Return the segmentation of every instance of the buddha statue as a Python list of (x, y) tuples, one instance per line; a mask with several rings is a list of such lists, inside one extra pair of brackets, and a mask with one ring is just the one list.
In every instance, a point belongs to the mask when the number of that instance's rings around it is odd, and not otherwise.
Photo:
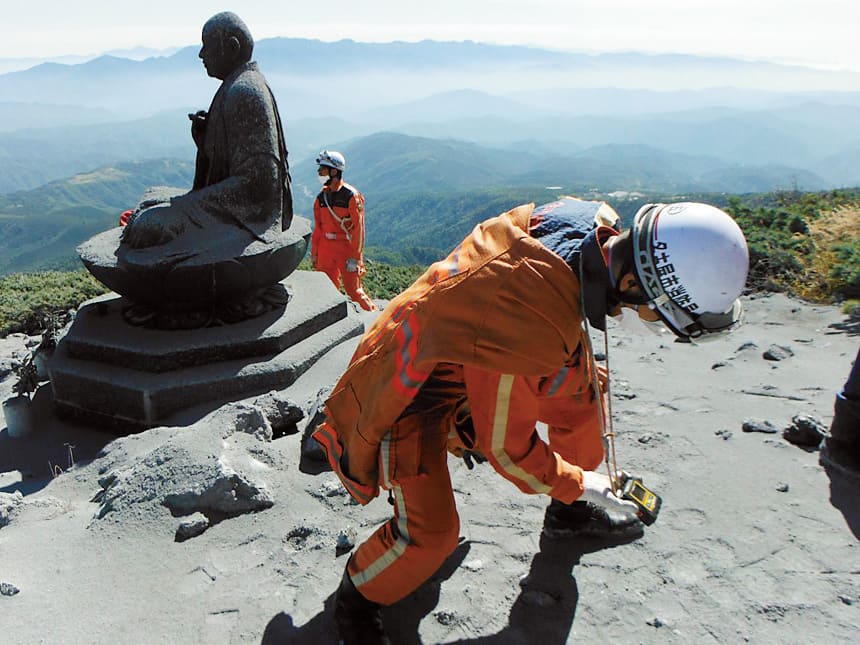
[(200, 56), (208, 75), (222, 81), (208, 111), (190, 115), (192, 137), (198, 149), (193, 188), (186, 194), (172, 197), (169, 201), (147, 205), (134, 215), (123, 232), (122, 243), (133, 249), (164, 245), (206, 228), (208, 238), (217, 235), (216, 231), (230, 236), (241, 230), (249, 240), (265, 240), (267, 233), (287, 230), (292, 216), (292, 203), (285, 141), (274, 96), (255, 62), (251, 62), (254, 43), (248, 28), (237, 15), (225, 11), (210, 18), (203, 27)]
[(274, 95), (252, 57), (254, 41), (245, 23), (234, 13), (222, 11), (205, 22), (199, 56), (209, 76), (222, 80), (208, 110), (190, 114), (191, 134), (197, 148), (193, 186), (189, 192), (158, 188), (148, 190), (125, 226), (96, 236), (77, 249), (83, 262), (97, 279), (137, 304), (163, 311), (188, 311), (255, 297), (291, 273), (304, 255), (310, 233), (310, 222), (293, 214), (286, 143)]

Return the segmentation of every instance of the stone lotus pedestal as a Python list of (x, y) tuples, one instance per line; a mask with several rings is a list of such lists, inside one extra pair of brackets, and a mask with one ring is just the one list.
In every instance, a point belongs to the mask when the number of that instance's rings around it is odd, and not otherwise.
[(120, 311), (131, 303), (114, 293), (87, 302), (80, 308), (72, 326), (59, 343), (51, 365), (51, 381), (56, 409), (63, 418), (95, 424), (125, 435), (156, 426), (169, 415), (189, 406), (240, 399), (259, 393), (288, 387), (330, 348), (363, 332), (363, 324), (356, 310), (322, 272), (295, 271), (280, 282), (291, 296), (288, 306), (236, 324), (190, 330), (169, 331), (132, 326), (125, 321)]
[(243, 297), (275, 284), (293, 272), (304, 256), (311, 236), (311, 223), (303, 217), (295, 217), (290, 228), (273, 236), (271, 240), (248, 243), (242, 235), (220, 237), (209, 232), (202, 234), (198, 245), (191, 244), (189, 239), (182, 238), (163, 245), (141, 249), (129, 249), (120, 243), (122, 228), (114, 228), (97, 235), (78, 247), (79, 256), (90, 273), (105, 286), (137, 303), (167, 310), (194, 309)]

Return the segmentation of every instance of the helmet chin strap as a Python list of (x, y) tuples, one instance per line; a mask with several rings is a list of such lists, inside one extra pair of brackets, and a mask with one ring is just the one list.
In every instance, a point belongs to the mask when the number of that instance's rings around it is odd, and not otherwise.
[[(590, 334), (591, 330), (587, 316), (583, 315), (584, 340), (588, 354), (592, 389), (596, 403), (604, 450), (604, 460), (613, 491), (616, 495), (621, 494), (620, 485), (616, 475), (619, 471), (615, 452), (611, 389), (611, 378), (609, 356), (608, 333), (605, 328), (603, 331), (604, 347), (607, 375), (606, 395), (607, 405), (607, 415), (604, 414), (596, 361), (594, 355)], [(580, 302), (581, 310), (585, 313), (584, 289), (580, 289)], [(583, 276), (583, 259), (580, 253), (579, 264), (579, 275)], [(612, 279), (613, 292), (618, 290)]]

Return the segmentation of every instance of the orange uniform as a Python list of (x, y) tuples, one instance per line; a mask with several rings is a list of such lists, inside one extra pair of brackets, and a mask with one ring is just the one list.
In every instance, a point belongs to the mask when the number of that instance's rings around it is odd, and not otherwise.
[[(579, 280), (565, 260), (529, 234), (533, 205), (521, 206), (479, 225), (446, 259), (433, 265), (408, 289), (393, 300), (362, 339), (349, 366), (326, 403), (326, 420), (313, 435), (327, 450), (329, 462), (351, 495), (364, 505), (385, 488), (394, 500), (394, 517), (358, 548), (347, 566), (351, 580), (365, 598), (381, 604), (392, 604), (414, 590), (444, 562), (457, 545), (459, 525), (447, 464), (447, 449), (455, 436), (453, 419), (469, 404), (475, 437), (474, 449), (484, 454), (495, 469), (524, 492), (547, 494), (568, 504), (583, 494), (582, 468), (594, 470), (603, 459), (598, 410), (592, 387), (590, 347), (583, 335)], [(538, 420), (549, 424), (548, 444), (541, 439), (534, 426)]]
[(347, 294), (365, 310), (374, 311), (376, 307), (361, 287), (361, 278), (365, 273), (363, 254), (365, 239), (365, 204), (363, 195), (351, 185), (341, 182), (339, 189), (335, 191), (329, 185), (325, 185), (314, 201), (314, 228), (311, 241), (311, 252), (315, 268), (326, 273), (336, 287), (340, 288), (341, 280)]

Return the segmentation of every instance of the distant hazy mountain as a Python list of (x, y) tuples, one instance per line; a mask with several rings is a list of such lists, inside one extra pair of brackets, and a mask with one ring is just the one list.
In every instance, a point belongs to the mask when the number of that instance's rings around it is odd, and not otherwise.
[[(483, 112), (472, 96), (472, 116), (461, 117), (451, 116), (450, 120), (404, 121), (395, 130), (417, 136), (466, 139), (490, 146), (507, 146), (515, 140), (531, 140), (562, 153), (590, 147), (612, 144), (645, 145), (677, 154), (714, 157), (731, 164), (758, 165), (777, 164), (812, 170), (824, 180), (819, 188), (845, 184), (845, 167), (838, 160), (855, 156), (860, 150), (855, 132), (860, 119), (860, 105), (828, 105), (821, 103), (785, 104), (767, 109), (745, 110), (717, 106), (674, 112), (637, 115), (597, 114), (573, 116), (547, 115), (537, 117), (526, 107), (514, 108), (513, 114)], [(391, 121), (396, 113), (391, 110)]]
[(40, 58), (35, 57), (15, 58), (6, 58), (0, 59), (0, 74), (4, 74), (28, 69), (47, 62), (58, 63), (69, 65), (73, 65), (85, 62), (95, 57), (92, 55), (67, 55), (65, 56), (48, 57)]
[(208, 104), (207, 92), (210, 98), (217, 86), (212, 79), (208, 79), (200, 66), (199, 60), (195, 61), (186, 49), (168, 58), (154, 58), (138, 61), (110, 56), (104, 56), (76, 65), (45, 63), (26, 70), (0, 75), (0, 93), (7, 101), (58, 104), (72, 104), (87, 107), (98, 107), (127, 114), (139, 118), (178, 105)]
[(367, 110), (360, 110), (357, 116), (360, 120), (375, 123), (387, 123), (389, 127), (397, 127), (406, 124), (419, 122), (444, 123), (448, 121), (475, 118), (497, 117), (512, 120), (524, 120), (540, 114), (550, 115), (557, 113), (559, 105), (533, 105), (510, 98), (471, 89), (458, 89), (435, 94), (412, 101), (394, 104)]
[(147, 58), (171, 56), (183, 48), (181, 47), (157, 48), (139, 46), (137, 47), (110, 50), (104, 53), (105, 55), (136, 60), (143, 60)]
[[(494, 93), (536, 92), (559, 87), (607, 87), (656, 90), (695, 89), (725, 87), (799, 91), (850, 89), (860, 87), (860, 74), (824, 71), (801, 67), (682, 55), (608, 54), (590, 55), (558, 52), (526, 47), (489, 45), (470, 42), (361, 43), (345, 40), (332, 43), (301, 39), (274, 38), (259, 41), (254, 54), (288, 112), (297, 116), (333, 115), (349, 119), (349, 114), (366, 108), (415, 100), (432, 94), (465, 88)], [(95, 106), (141, 116), (179, 105), (207, 104), (217, 84), (206, 77), (194, 46), (181, 49), (174, 54), (139, 61), (105, 55), (78, 65), (47, 63), (25, 70), (0, 75), (0, 95), (8, 101)]]
[[(313, 170), (303, 170), (321, 148), (345, 148), (356, 182), (365, 172), (369, 184), (384, 192), (420, 182), (427, 191), (534, 181), (560, 158), (554, 183), (626, 190), (625, 179), (652, 191), (671, 188), (748, 191), (798, 184), (811, 189), (859, 183), (855, 161), (860, 155), (860, 137), (854, 134), (860, 118), (860, 92), (835, 90), (842, 86), (860, 87), (859, 76), (794, 67), (714, 58), (628, 54), (582, 55), (532, 48), (437, 42), (375, 44), (278, 38), (259, 41), (255, 54), (278, 97), (293, 167), (300, 188), (315, 194)], [(169, 55), (136, 60), (107, 55), (76, 65), (48, 63), (0, 77), (0, 193), (28, 189), (106, 164), (169, 157), (190, 161), (195, 157), (185, 112), (207, 107), (219, 83), (206, 76), (193, 45)], [(647, 162), (630, 156), (637, 145), (660, 156)], [(361, 140), (375, 131), (411, 135), (414, 139), (392, 137)], [(617, 157), (607, 160), (587, 157), (602, 147)]]
[(161, 49), (140, 46), (129, 48), (111, 50), (98, 54), (78, 54), (55, 56), (16, 58), (0, 58), (0, 74), (18, 71), (26, 70), (44, 63), (57, 63), (67, 65), (76, 65), (92, 60), (102, 55), (106, 55), (136, 60), (160, 56), (169, 56), (179, 51), (182, 47), (173, 47)]
[(73, 105), (63, 105), (11, 102), (0, 102), (0, 133), (20, 130), (77, 126), (125, 120), (119, 113), (96, 107), (85, 107)]
[[(812, 172), (783, 165), (732, 164), (712, 156), (678, 154), (643, 145), (612, 144), (579, 150), (558, 147), (549, 155), (545, 149), (528, 147), (490, 148), (459, 140), (438, 140), (391, 133), (378, 133), (339, 144), (347, 159), (346, 181), (356, 184), (369, 200), (397, 194), (461, 192), (495, 189), (541, 190), (548, 186), (560, 186), (562, 191), (579, 194), (585, 192), (638, 191), (648, 193), (707, 192), (760, 192), (793, 188), (810, 189), (826, 186), (827, 182)], [(316, 166), (310, 158), (295, 164), (292, 174), (297, 186), (297, 193), (312, 197), (320, 190), (316, 178)]]
[(180, 109), (133, 122), (106, 123), (75, 127), (69, 125), (0, 133), (0, 193), (31, 189), (51, 181), (106, 164), (166, 157), (173, 157), (193, 161), (195, 149), (190, 136), (186, 109)]
[(546, 110), (552, 107), (557, 111), (571, 116), (586, 115), (623, 116), (681, 112), (714, 108), (732, 108), (738, 110), (757, 110), (781, 108), (803, 104), (849, 105), (860, 106), (860, 92), (853, 88), (838, 92), (814, 90), (801, 84), (781, 90), (716, 85), (699, 88), (688, 88), (660, 89), (641, 87), (629, 88), (612, 86), (613, 79), (607, 78), (604, 86), (584, 87), (570, 87), (566, 86), (527, 92), (521, 91), (507, 92), (506, 95), (522, 104)]
[(514, 154), (508, 151), (486, 148), (472, 143), (455, 140), (440, 140), (407, 136), (395, 133), (378, 133), (348, 142), (342, 147), (349, 164), (347, 178), (373, 194), (416, 191), (430, 192), (504, 186), (511, 178), (542, 163), (541, 156), (525, 151)]
[(827, 174), (833, 184), (840, 187), (847, 187), (860, 186), (860, 138), (853, 140), (851, 145), (846, 147), (840, 152), (820, 160), (811, 166), (814, 171)]

